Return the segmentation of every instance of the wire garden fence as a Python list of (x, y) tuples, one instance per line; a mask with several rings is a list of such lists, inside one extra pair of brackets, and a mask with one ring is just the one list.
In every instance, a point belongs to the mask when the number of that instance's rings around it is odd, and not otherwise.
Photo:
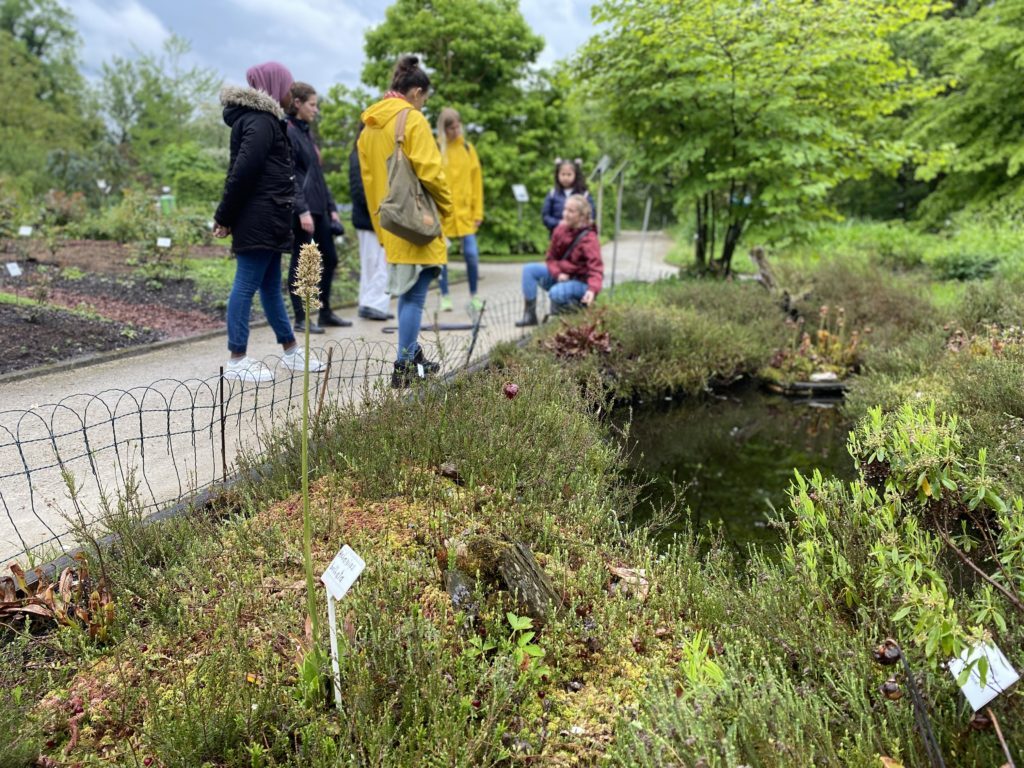
[[(259, 385), (225, 380), (218, 375), (205, 379), (162, 379), (147, 386), (72, 396), (27, 410), (0, 410), (0, 562), (16, 559), (46, 561), (77, 546), (72, 531), (83, 521), (81, 509), (97, 514), (104, 502), (133, 487), (147, 514), (194, 496), (231, 476), (240, 451), (260, 451), (269, 433), (300, 414), (302, 399), (302, 373), (288, 370), (277, 356), (263, 361), (275, 374), (274, 380)], [(524, 332), (514, 326), (522, 311), (521, 293), (510, 293), (490, 298), (474, 323), (439, 325), (426, 316), (420, 338), (429, 357), (442, 363), (442, 374), (449, 374), (479, 362), (496, 343), (521, 338)], [(395, 342), (332, 341), (312, 347), (329, 368), (311, 376), (312, 407), (358, 404), (366, 393), (389, 382), (396, 349)]]

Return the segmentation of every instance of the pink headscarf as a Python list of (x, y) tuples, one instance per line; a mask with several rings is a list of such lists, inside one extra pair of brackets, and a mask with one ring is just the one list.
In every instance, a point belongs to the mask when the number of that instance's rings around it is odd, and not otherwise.
[(288, 99), (291, 87), (294, 81), (291, 73), (286, 66), (278, 62), (270, 61), (249, 68), (246, 73), (247, 82), (251, 87), (267, 93), (279, 103), (284, 104)]

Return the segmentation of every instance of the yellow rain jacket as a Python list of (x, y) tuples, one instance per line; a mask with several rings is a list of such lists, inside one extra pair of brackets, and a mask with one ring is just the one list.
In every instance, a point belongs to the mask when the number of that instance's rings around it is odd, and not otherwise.
[(426, 118), (405, 99), (394, 97), (387, 97), (369, 107), (360, 116), (365, 125), (357, 144), (361, 174), (373, 227), (385, 251), (387, 262), (394, 263), (429, 265), (447, 264), (447, 251), (443, 237), (439, 237), (424, 246), (418, 246), (382, 229), (379, 220), (379, 209), (388, 189), (386, 164), (395, 147), (394, 129), (396, 116), (404, 109), (411, 110), (406, 122), (404, 147), (415, 173), (434, 200), (444, 223), (452, 214), (451, 196), (442, 167), (441, 156)]
[(481, 167), (475, 148), (460, 136), (447, 144), (446, 150), (442, 156), (442, 166), (451, 191), (454, 212), (450, 219), (444, 220), (444, 235), (450, 238), (458, 238), (474, 234), (477, 230), (477, 222), (483, 220), (483, 187)]

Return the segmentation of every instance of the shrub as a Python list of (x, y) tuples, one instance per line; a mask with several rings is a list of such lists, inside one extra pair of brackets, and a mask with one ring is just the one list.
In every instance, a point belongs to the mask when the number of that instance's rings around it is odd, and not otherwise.
[(200, 204), (210, 206), (214, 205), (221, 195), (224, 183), (224, 171), (213, 171), (198, 169), (184, 169), (177, 172), (173, 178), (173, 188), (176, 194), (177, 201), (181, 204)]
[(959, 243), (954, 243), (940, 249), (930, 257), (928, 263), (935, 277), (940, 280), (952, 280), (965, 281), (983, 279), (991, 276), (995, 270), (998, 260), (990, 255), (983, 252), (965, 250)]

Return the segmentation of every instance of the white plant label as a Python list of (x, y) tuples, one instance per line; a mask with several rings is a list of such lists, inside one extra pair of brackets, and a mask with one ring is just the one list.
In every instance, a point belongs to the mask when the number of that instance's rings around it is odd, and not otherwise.
[(335, 602), (344, 596), (365, 568), (365, 561), (346, 544), (337, 554), (320, 578), (327, 588), (328, 619), (330, 630), (330, 640), (336, 705), (340, 709), (342, 705), (342, 695), (340, 683), (340, 666), (338, 652), (337, 625)]
[(172, 244), (171, 239), (166, 237), (157, 238), (156, 245), (161, 248), (170, 248)]
[(513, 184), (511, 186), (514, 198), (517, 202), (522, 203), (529, 202), (529, 195), (526, 186), (522, 184)]
[(29, 225), (21, 225), (18, 230), (18, 235), (24, 237), (31, 236), (33, 231), (33, 227)]
[(334, 600), (341, 600), (365, 568), (365, 561), (346, 544), (337, 554), (321, 577), (329, 593)]
[(22, 271), (20, 267), (17, 262), (6, 262), (6, 268), (8, 272), (11, 277), (18, 277), (22, 275)]
[(947, 666), (956, 680), (968, 665), (984, 657), (987, 661), (988, 667), (984, 685), (982, 685), (981, 673), (978, 664), (974, 664), (967, 680), (961, 688), (973, 710), (979, 710), (1019, 680), (1019, 675), (999, 648), (993, 642), (966, 648), (958, 658), (951, 659)]

